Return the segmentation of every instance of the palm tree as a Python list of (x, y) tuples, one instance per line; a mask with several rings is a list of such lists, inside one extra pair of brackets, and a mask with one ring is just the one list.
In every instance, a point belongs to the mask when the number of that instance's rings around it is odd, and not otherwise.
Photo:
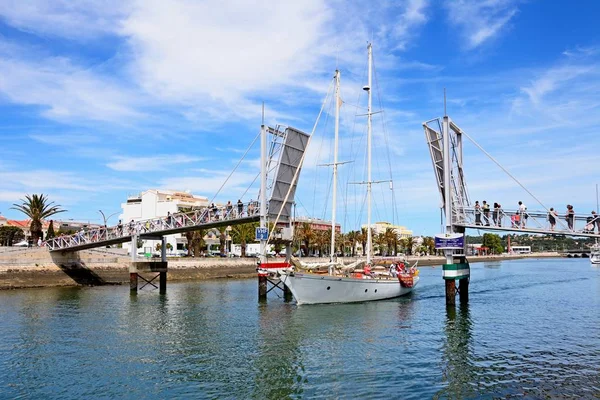
[(385, 238), (385, 242), (387, 246), (388, 256), (392, 253), (393, 248), (395, 252), (395, 243), (397, 240), (397, 236), (394, 228), (386, 228), (385, 232), (383, 233)]
[(384, 255), (384, 253), (386, 242), (386, 238), (385, 233), (382, 232), (374, 236), (373, 235), (373, 240), (377, 246), (378, 247), (379, 255)]
[(363, 257), (366, 256), (367, 236), (368, 235), (367, 228), (361, 228), (361, 232), (360, 237), (359, 239), (362, 245), (362, 253)]
[(351, 231), (346, 234), (347, 243), (351, 246), (351, 256), (354, 257), (355, 255), (355, 250), (356, 244), (359, 239), (360, 235), (360, 232), (356, 231)]
[(407, 255), (412, 255), (412, 251), (415, 243), (414, 239), (412, 236), (408, 236), (405, 240), (406, 242)]
[(315, 240), (316, 236), (315, 232), (312, 228), (309, 223), (302, 223), (297, 231), (298, 238), (304, 246), (306, 250), (306, 254), (308, 255), (310, 248), (310, 244)]
[(14, 204), (11, 208), (22, 212), (31, 219), (30, 230), (34, 244), (43, 236), (42, 225), (43, 220), (53, 215), (66, 211), (67, 210), (62, 210), (60, 205), (54, 205), (54, 202), (48, 202), (48, 198), (43, 194), (38, 195), (34, 194), (30, 196), (26, 194), (25, 200), (21, 199), (22, 204)]
[(245, 224), (234, 225), (232, 228), (231, 234), (233, 241), (239, 243), (241, 247), (241, 257), (246, 257), (246, 250), (248, 242), (254, 241), (255, 235), (255, 229), (258, 225), (258, 223), (247, 223)]

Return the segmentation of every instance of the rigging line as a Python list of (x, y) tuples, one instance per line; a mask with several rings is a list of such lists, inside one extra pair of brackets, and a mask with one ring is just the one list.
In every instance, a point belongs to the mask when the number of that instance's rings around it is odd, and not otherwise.
[(260, 131), (245, 152), (229, 175), (215, 194), (212, 198), (209, 204), (213, 202), (216, 197), (227, 183), (228, 181), (241, 163), (252, 147), (260, 135)]
[[(296, 183), (298, 178), (298, 175), (300, 171), (307, 153), (306, 150), (310, 144), (312, 138), (316, 130), (317, 126), (326, 104), (327, 99), (334, 85), (334, 79), (332, 79), (325, 98), (314, 125), (311, 134), (308, 139), (305, 150), (302, 154), (298, 167), (295, 172), (285, 197), (283, 201), (284, 206), (287, 202), (292, 189)], [(283, 205), (279, 211), (270, 231), (268, 237), (267, 242), (268, 244), (272, 237), (278, 221), (284, 208)]]
[[(326, 117), (324, 126), (322, 128), (323, 134), (322, 134), (318, 152), (317, 153), (317, 159), (316, 157), (317, 163), (320, 159), (325, 139), (325, 134), (324, 132), (327, 128), (332, 106), (335, 101), (329, 101), (329, 108), (327, 113), (326, 111)], [(312, 214), (310, 215), (315, 215), (315, 204), (317, 197), (317, 181), (319, 180), (320, 170), (319, 168), (316, 168), (314, 176), (315, 176), (314, 182)]]
[[(356, 155), (358, 155), (354, 153), (354, 143), (356, 135), (356, 129), (358, 117), (355, 112), (353, 120), (350, 139), (350, 156), (354, 158), (351, 159), (356, 159)], [(350, 180), (350, 176), (355, 176), (356, 172), (356, 165), (357, 164), (353, 163), (346, 176), (346, 195), (348, 191), (348, 187)], [(364, 60), (362, 72), (361, 81), (364, 82), (367, 74), (368, 66), (368, 60)], [(357, 96), (356, 104), (359, 104), (363, 91), (359, 90)], [(353, 189), (354, 195), (353, 197), (356, 198), (358, 188), (354, 187)], [(345, 197), (348, 198), (348, 196)]]
[(548, 208), (531, 192), (515, 177), (507, 170), (492, 156), (481, 146), (472, 138), (468, 134), (463, 131), (462, 134), (464, 135), (478, 148), (512, 179), (523, 189), (536, 201), (548, 212), (550, 212)]
[[(379, 104), (379, 107), (382, 113), (382, 127), (384, 135), (384, 139), (387, 151), (386, 151), (388, 163), (389, 172), (390, 180), (392, 183), (391, 189), (392, 193), (392, 200), (394, 197), (393, 174), (391, 164), (390, 150), (389, 143), (389, 138), (386, 121), (385, 115), (385, 111), (382, 100), (381, 95), (380, 87), (378, 81), (378, 76), (376, 68), (374, 58), (372, 62), (373, 68), (373, 74), (375, 77), (375, 82), (377, 89), (377, 96)], [(397, 205), (392, 201), (392, 221), (395, 221), (395, 215), (394, 211), (398, 212), (397, 211)]]

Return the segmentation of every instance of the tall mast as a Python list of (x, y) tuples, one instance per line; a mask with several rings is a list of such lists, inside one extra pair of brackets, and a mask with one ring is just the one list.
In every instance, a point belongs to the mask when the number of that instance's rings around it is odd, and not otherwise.
[[(260, 228), (267, 228), (266, 217), (266, 198), (267, 164), (267, 132), (266, 127), (264, 124), (264, 115), (263, 117), (263, 122), (261, 125), (260, 138), (261, 152), (261, 165), (260, 172), (261, 176), (260, 185)], [(266, 249), (267, 241), (261, 238), (260, 243), (260, 263), (266, 263)]]
[(333, 183), (332, 206), (331, 235), (330, 261), (334, 262), (335, 256), (335, 241), (336, 207), (337, 201), (336, 197), (337, 193), (338, 155), (339, 122), (340, 100), (340, 71), (336, 69), (335, 76), (335, 130), (334, 149), (333, 172)]
[(371, 264), (372, 243), (371, 224), (371, 188), (372, 184), (371, 169), (371, 149), (372, 145), (371, 140), (372, 133), (371, 135), (372, 99), (372, 46), (370, 42), (368, 45), (368, 85), (365, 89), (368, 93), (367, 124), (368, 131), (367, 138), (367, 162), (368, 166), (367, 189), (367, 203), (368, 207), (367, 212), (368, 215), (367, 220), (367, 264)]

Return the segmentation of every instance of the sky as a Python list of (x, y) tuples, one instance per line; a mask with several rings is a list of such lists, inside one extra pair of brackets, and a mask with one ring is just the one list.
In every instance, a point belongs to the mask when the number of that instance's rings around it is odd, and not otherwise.
[(28, 194), (43, 193), (67, 210), (60, 218), (101, 223), (100, 209), (107, 215), (119, 212), (127, 197), (152, 188), (187, 191), (220, 202), (257, 199), (260, 146), (250, 146), (260, 130), (263, 103), (267, 125), (291, 126), (311, 133), (322, 105), (324, 111), (311, 142), (298, 185), (296, 215), (331, 218), (331, 168), (320, 165), (332, 161), (334, 115), (329, 87), (336, 68), (341, 74), (340, 161), (352, 161), (339, 167), (337, 219), (345, 232), (366, 223), (365, 186), (351, 183), (365, 181), (365, 132), (367, 43), (372, 41), (374, 58), (373, 117), (373, 180), (393, 180), (393, 193), (386, 182), (374, 185), (372, 221), (386, 221), (406, 226), (419, 235), (440, 233), (440, 200), (421, 123), (444, 115), (443, 92), (447, 91), (447, 114), (535, 196), (529, 195), (468, 140), (464, 145), (465, 173), (471, 200), (498, 202), (510, 210), (521, 200), (532, 210), (554, 207), (563, 212), (570, 203), (578, 214), (596, 209), (596, 191), (600, 169), (600, 30), (596, 29), (600, 6), (597, 1), (485, 0), (328, 1), (154, 0), (29, 0), (2, 0), (0, 7), (0, 214), (8, 218), (21, 219), (25, 216), (10, 207)]

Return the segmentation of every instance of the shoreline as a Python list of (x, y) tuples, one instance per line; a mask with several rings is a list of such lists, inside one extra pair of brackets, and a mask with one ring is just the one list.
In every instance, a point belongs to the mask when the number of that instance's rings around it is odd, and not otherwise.
[[(0, 290), (51, 287), (120, 285), (129, 284), (129, 268), (130, 258), (120, 249), (93, 249), (65, 255), (51, 254), (44, 248), (20, 249), (4, 248), (0, 247)], [(173, 258), (168, 260), (168, 281), (197, 281), (215, 279), (246, 279), (256, 277), (256, 258)], [(468, 258), (470, 263), (474, 263), (531, 258), (558, 258), (563, 256), (557, 253), (535, 253), (524, 255), (472, 256)], [(411, 265), (418, 260), (418, 267), (439, 267), (445, 262), (445, 258), (440, 256), (425, 256), (421, 257), (407, 257)], [(324, 258), (303, 258), (309, 262), (322, 260)], [(353, 258), (344, 258), (343, 261), (348, 262)]]

